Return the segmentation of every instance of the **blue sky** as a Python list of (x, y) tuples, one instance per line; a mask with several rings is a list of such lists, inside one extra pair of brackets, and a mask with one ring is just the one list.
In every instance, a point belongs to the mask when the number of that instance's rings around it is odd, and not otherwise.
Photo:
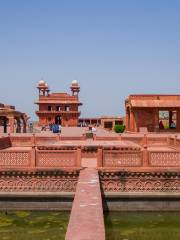
[(180, 93), (180, 1), (172, 0), (135, 0), (40, 0), (0, 0), (0, 102), (16, 105), (18, 109), (28, 113), (34, 120), (36, 107), (34, 102), (38, 96), (36, 86), (41, 77), (48, 82), (52, 90), (56, 92), (68, 92), (72, 80), (77, 78), (81, 87), (80, 99), (83, 103), (82, 116), (117, 115), (124, 115), (124, 100), (129, 94), (142, 93), (167, 93), (171, 94)]

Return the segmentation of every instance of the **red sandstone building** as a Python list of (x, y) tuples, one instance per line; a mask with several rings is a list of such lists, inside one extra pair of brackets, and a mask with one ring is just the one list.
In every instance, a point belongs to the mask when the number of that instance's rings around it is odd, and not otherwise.
[(0, 103), (0, 133), (23, 133), (21, 132), (25, 133), (27, 129), (27, 120), (29, 119), (26, 114), (16, 110), (14, 106), (6, 105)]
[[(125, 100), (126, 116), (126, 131), (138, 132), (145, 129), (150, 132), (164, 132), (169, 131), (176, 132), (180, 132), (180, 95), (131, 95)], [(174, 126), (172, 129), (172, 123)], [(162, 125), (164, 127), (159, 127)]]
[(35, 103), (39, 106), (39, 110), (35, 112), (39, 118), (39, 125), (48, 125), (52, 123), (60, 124), (63, 126), (77, 126), (78, 124), (78, 119), (80, 115), (79, 106), (83, 105), (82, 104), (79, 100), (79, 96), (80, 88), (77, 81), (73, 79), (72, 84), (70, 88), (72, 93), (73, 94), (63, 93), (50, 93), (50, 91), (48, 85), (43, 80), (39, 81), (39, 82), (37, 87), (39, 91), (39, 98), (37, 102)]
[(79, 121), (79, 126), (87, 126), (92, 125), (101, 126), (103, 128), (110, 130), (114, 129), (114, 126), (117, 125), (122, 125), (124, 124), (124, 120), (123, 117), (117, 116), (102, 116), (98, 118), (80, 118)]

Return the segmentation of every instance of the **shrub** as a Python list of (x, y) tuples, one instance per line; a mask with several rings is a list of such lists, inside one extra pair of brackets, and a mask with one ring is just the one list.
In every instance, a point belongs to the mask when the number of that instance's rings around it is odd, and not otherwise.
[(114, 131), (117, 133), (123, 133), (125, 129), (125, 126), (123, 125), (118, 125), (120, 124), (114, 126)]
[(93, 138), (93, 133), (91, 132), (87, 132), (86, 134), (86, 138)]

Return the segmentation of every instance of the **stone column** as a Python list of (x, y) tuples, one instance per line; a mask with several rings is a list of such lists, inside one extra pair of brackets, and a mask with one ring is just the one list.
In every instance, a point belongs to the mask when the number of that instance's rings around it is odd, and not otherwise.
[(14, 133), (14, 124), (15, 122), (14, 117), (8, 117), (10, 129), (9, 128), (10, 133)]
[(170, 128), (172, 121), (172, 111), (169, 111), (169, 128)]
[(143, 167), (148, 167), (149, 165), (149, 157), (147, 145), (144, 145), (143, 152)]
[(31, 162), (30, 160), (31, 163), (31, 167), (34, 168), (36, 167), (36, 149), (35, 145), (32, 146), (31, 155)]
[(23, 119), (23, 133), (26, 133), (27, 125), (27, 123), (25, 119), (23, 117), (22, 121)]
[(17, 128), (16, 132), (19, 133), (21, 132), (21, 122), (19, 118), (17, 120)]
[(116, 125), (116, 121), (114, 119), (113, 122), (113, 130), (115, 126)]
[(98, 148), (98, 150), (97, 157), (98, 155), (97, 162), (98, 160), (97, 165), (99, 167), (103, 167), (103, 149), (102, 148)]
[(176, 123), (176, 131), (179, 132), (180, 132), (180, 109), (177, 109)]
[(125, 120), (126, 130), (129, 131), (129, 112), (127, 108), (126, 111), (126, 116)]
[(130, 131), (135, 131), (135, 126), (134, 128), (135, 124), (134, 114), (132, 110), (130, 110)]
[(8, 131), (8, 119), (5, 117), (4, 116), (3, 123), (3, 133), (7, 133)]
[(153, 124), (154, 126), (153, 125), (154, 131), (160, 130), (159, 129), (159, 110), (158, 109), (154, 109), (153, 112), (154, 117), (153, 118)]

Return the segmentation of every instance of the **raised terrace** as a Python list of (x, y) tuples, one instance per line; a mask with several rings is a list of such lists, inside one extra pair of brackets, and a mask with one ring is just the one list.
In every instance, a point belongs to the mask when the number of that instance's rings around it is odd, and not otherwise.
[[(110, 210), (130, 211), (139, 210), (163, 210), (173, 211), (180, 210), (180, 135), (176, 134), (128, 133), (121, 134), (111, 133), (99, 127), (95, 133), (90, 134), (86, 128), (64, 127), (61, 134), (53, 134), (49, 132), (33, 134), (1, 134), (0, 141), (0, 208), (5, 209), (72, 210), (69, 224), (67, 232), (66, 239), (71, 239), (72, 233), (78, 237), (74, 239), (84, 239), (84, 231), (79, 235), (78, 229), (81, 225), (77, 219), (82, 218), (84, 229), (88, 229), (89, 225), (93, 230), (99, 224), (99, 231), (94, 231), (92, 235), (89, 233), (87, 239), (105, 239), (103, 216), (103, 211)], [(94, 217), (99, 220), (96, 223), (93, 219)]]

